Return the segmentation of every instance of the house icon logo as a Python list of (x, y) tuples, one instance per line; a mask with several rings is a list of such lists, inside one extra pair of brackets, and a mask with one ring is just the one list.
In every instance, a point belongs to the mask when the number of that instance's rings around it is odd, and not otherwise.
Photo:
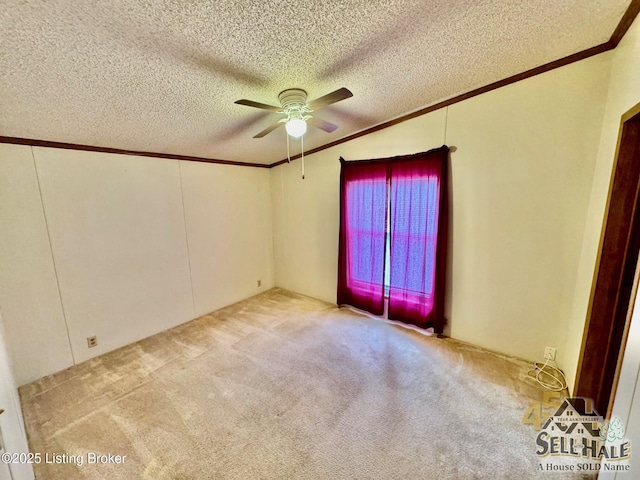
[[(624, 426), (621, 420), (615, 417), (609, 422), (603, 419), (593, 407), (593, 402), (589, 399), (576, 397), (564, 399), (553, 415), (544, 422), (536, 437), (536, 453), (540, 459), (553, 460), (546, 464), (541, 463), (539, 470), (629, 470), (628, 461), (631, 456), (631, 442), (624, 438)], [(563, 463), (559, 465), (553, 462), (554, 458), (558, 460), (562, 457)], [(565, 462), (570, 459), (575, 459), (569, 465)]]

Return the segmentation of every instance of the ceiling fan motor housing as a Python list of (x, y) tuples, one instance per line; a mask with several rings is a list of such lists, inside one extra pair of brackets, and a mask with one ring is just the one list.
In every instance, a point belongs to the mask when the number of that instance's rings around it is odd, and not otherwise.
[(304, 90), (296, 88), (288, 89), (281, 92), (278, 96), (278, 98), (282, 106), (285, 113), (287, 113), (293, 110), (303, 111), (306, 106), (307, 92)]

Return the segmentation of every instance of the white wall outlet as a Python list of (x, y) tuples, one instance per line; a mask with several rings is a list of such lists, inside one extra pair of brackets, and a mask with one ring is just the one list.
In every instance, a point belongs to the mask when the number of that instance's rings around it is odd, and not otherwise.
[(546, 348), (545, 346), (545, 351), (544, 356), (545, 360), (547, 359), (551, 360), (555, 360), (556, 354), (556, 348), (547, 346)]
[(87, 340), (88, 348), (92, 348), (97, 346), (97, 337), (95, 336), (90, 336), (92, 337), (87, 337)]
[(257, 280), (257, 286), (260, 287), (261, 287), (261, 280)]

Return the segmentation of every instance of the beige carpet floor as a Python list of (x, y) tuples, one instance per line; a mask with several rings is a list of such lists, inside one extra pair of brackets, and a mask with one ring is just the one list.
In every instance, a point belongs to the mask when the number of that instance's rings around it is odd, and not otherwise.
[[(560, 478), (554, 474), (536, 471), (535, 430), (521, 422), (528, 405), (543, 398), (540, 388), (526, 375), (530, 366), (520, 360), (503, 356), (450, 339), (438, 339), (280, 289), (275, 289), (20, 388), (31, 451), (82, 456), (83, 464), (36, 464), (37, 479), (432, 479)], [(123, 464), (86, 464), (88, 453), (127, 455)]]

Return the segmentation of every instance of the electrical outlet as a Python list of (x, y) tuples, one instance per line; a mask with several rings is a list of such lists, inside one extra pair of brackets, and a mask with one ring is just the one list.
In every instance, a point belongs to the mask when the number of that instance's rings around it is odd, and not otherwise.
[(90, 336), (92, 337), (87, 337), (87, 343), (89, 348), (92, 348), (97, 346), (97, 337), (95, 336)]
[(547, 359), (551, 360), (555, 360), (556, 354), (556, 348), (547, 346), (546, 348), (545, 346), (545, 351), (544, 356), (545, 360)]
[(257, 280), (257, 286), (260, 287), (261, 287), (261, 280)]

